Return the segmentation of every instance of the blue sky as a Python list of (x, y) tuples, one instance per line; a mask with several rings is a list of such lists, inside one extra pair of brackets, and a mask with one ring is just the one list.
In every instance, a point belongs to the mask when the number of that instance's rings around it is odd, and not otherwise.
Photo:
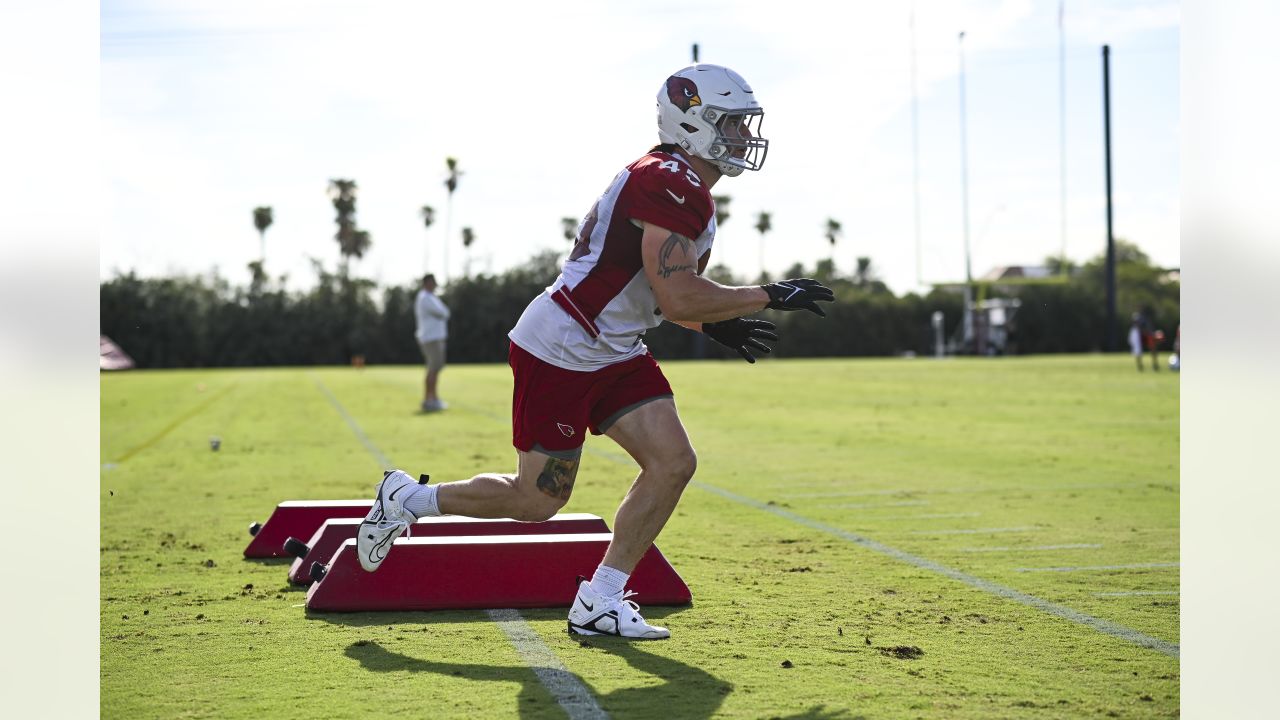
[[(462, 226), (474, 228), (473, 270), (502, 271), (541, 249), (565, 250), (559, 219), (583, 215), (617, 170), (656, 142), (652, 98), (667, 75), (690, 62), (690, 44), (699, 42), (702, 60), (732, 66), (751, 82), (766, 110), (764, 133), (773, 143), (764, 171), (722, 180), (714, 192), (732, 196), (731, 217), (718, 236), (714, 258), (744, 276), (758, 272), (761, 252), (754, 216), (763, 209), (773, 216), (763, 255), (771, 272), (831, 255), (823, 233), (827, 217), (844, 225), (834, 259), (846, 273), (865, 254), (897, 293), (964, 277), (957, 35), (965, 30), (971, 257), (975, 276), (996, 265), (1036, 263), (1061, 249), (1058, 0), (870, 2), (549, 2), (399, 3), (108, 0), (102, 4), (101, 123), (103, 177), (100, 276), (132, 269), (145, 276), (217, 270), (238, 283), (260, 250), (251, 208), (271, 204), (277, 218), (266, 239), (267, 271), (303, 288), (314, 280), (310, 257), (336, 267), (333, 212), (325, 191), (329, 178), (354, 178), (360, 186), (359, 220), (374, 242), (356, 271), (385, 283), (409, 283), (428, 266), (439, 274), (445, 251), (445, 156), (457, 156), (465, 173), (453, 201), (448, 253), (451, 276), (463, 271)], [(1066, 2), (1066, 253), (1081, 262), (1105, 247), (1100, 45), (1111, 44), (1115, 233), (1138, 244), (1161, 265), (1179, 266), (1179, 5), (1175, 2)], [(911, 19), (914, 6), (919, 125), (920, 253), (917, 260), (912, 151)], [(424, 203), (437, 208), (437, 223), (427, 232), (416, 213)]]

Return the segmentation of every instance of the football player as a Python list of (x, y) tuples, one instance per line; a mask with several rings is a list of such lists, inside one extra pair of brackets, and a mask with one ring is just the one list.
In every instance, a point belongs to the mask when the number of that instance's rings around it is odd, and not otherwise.
[(771, 322), (743, 317), (767, 308), (825, 314), (818, 304), (833, 301), (832, 291), (810, 278), (731, 288), (704, 278), (717, 226), (711, 189), (723, 178), (761, 169), (770, 143), (759, 132), (764, 112), (747, 80), (727, 67), (696, 63), (666, 78), (656, 95), (659, 144), (620, 171), (586, 214), (558, 278), (530, 303), (510, 333), (509, 361), (514, 377), (512, 421), (519, 466), (515, 474), (481, 474), (467, 480), (436, 485), (419, 484), (405, 471), (389, 472), (378, 487), (376, 500), (357, 537), (358, 558), (366, 570), (375, 572), (396, 539), (418, 518), (443, 514), (540, 522), (554, 516), (570, 499), (587, 433), (608, 435), (635, 460), (641, 469), (616, 512), (611, 543), (590, 582), (580, 582), (567, 622), (570, 633), (652, 639), (669, 638), (669, 630), (646, 623), (625, 588), (629, 576), (668, 520), (697, 466), (696, 454), (678, 414), (672, 389), (642, 339), (645, 332), (665, 320), (681, 324), (737, 351), (749, 363), (778, 339)]

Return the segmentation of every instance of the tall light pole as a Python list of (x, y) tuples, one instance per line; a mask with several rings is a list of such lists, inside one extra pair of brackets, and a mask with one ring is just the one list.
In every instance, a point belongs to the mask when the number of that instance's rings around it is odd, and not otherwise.
[(1103, 346), (1105, 351), (1111, 351), (1115, 349), (1117, 323), (1116, 304), (1116, 286), (1115, 271), (1116, 257), (1113, 230), (1111, 139), (1109, 74), (1109, 45), (1104, 45), (1102, 49), (1103, 71), (1104, 144), (1106, 191), (1106, 220), (1107, 242), (1105, 281), (1106, 287), (1106, 315), (1105, 336)]
[(959, 106), (961, 165), (962, 215), (966, 281), (964, 309), (964, 338), (966, 342), (974, 339), (973, 316), (973, 283), (970, 254), (968, 184), (966, 108), (966, 78), (964, 45), (965, 31), (960, 31), (958, 38), (959, 60)]
[(915, 4), (913, 1), (910, 13), (911, 63), (912, 133), (914, 224), (916, 255), (917, 285), (923, 285), (922, 272), (920, 195), (918, 100), (917, 81), (917, 64), (915, 18)]
[(1066, 102), (1065, 75), (1064, 0), (1059, 0), (1058, 22), (1059, 38), (1059, 76), (1060, 148), (1060, 266), (1062, 274), (1066, 272), (1067, 203), (1066, 177), (1066, 117), (1065, 106)]
[[(428, 230), (434, 222), (434, 208), (428, 205), (424, 205), (419, 212), (424, 224), (424, 228)], [(428, 235), (425, 247), (424, 258), (423, 273), (431, 272), (430, 261), (430, 236)]]

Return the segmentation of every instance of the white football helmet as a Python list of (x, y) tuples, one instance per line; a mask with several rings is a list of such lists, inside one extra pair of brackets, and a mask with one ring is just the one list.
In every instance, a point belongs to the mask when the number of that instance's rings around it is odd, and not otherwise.
[(764, 112), (746, 81), (736, 72), (726, 67), (710, 64), (695, 64), (682, 69), (667, 79), (657, 94), (657, 117), (660, 142), (678, 145), (694, 155), (709, 161), (726, 176), (737, 176), (745, 169), (760, 170), (767, 154), (768, 141), (759, 135)]

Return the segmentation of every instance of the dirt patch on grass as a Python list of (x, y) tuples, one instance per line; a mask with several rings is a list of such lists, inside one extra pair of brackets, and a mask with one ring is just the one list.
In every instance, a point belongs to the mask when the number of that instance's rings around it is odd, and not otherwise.
[(924, 651), (920, 648), (916, 646), (895, 646), (893, 647), (877, 647), (876, 649), (886, 656), (894, 657), (898, 659), (918, 659), (924, 655)]

